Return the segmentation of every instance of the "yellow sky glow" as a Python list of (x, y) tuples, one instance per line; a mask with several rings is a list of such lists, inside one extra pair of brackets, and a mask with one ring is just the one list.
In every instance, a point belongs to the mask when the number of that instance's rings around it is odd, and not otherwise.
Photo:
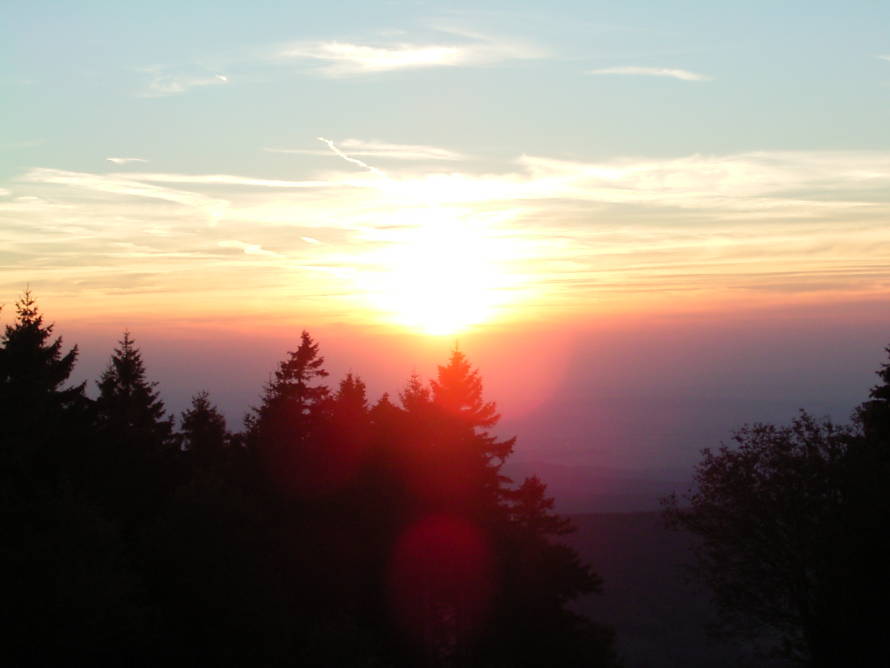
[(35, 168), (20, 175), (0, 196), (0, 241), (8, 254), (1, 285), (10, 300), (30, 281), (38, 295), (59, 305), (58, 317), (138, 313), (185, 319), (237, 317), (246, 313), (267, 313), (303, 321), (395, 326), (432, 334), (450, 334), (476, 326), (555, 317), (561, 314), (645, 310), (656, 304), (799, 301), (885, 297), (890, 287), (890, 201), (890, 152), (775, 152), (660, 160), (624, 159), (592, 164), (525, 155), (497, 171), (477, 171), (452, 160), (446, 172), (435, 166), (400, 163), (385, 170), (338, 154), (341, 170), (309, 173), (300, 179), (246, 177), (232, 174), (98, 173)]

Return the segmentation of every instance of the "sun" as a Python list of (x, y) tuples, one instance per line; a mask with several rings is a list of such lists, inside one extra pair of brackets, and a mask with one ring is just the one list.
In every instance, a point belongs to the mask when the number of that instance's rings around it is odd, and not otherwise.
[(446, 216), (432, 216), (430, 220), (401, 231), (399, 238), (377, 253), (374, 263), (379, 269), (368, 285), (372, 302), (392, 323), (431, 335), (452, 335), (494, 319), (504, 305), (511, 280), (502, 260), (506, 244), (492, 235), (485, 225)]

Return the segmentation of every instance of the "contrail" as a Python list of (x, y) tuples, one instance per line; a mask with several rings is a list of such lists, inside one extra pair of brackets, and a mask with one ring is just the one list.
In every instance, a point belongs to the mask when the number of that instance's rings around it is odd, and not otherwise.
[(384, 178), (387, 178), (384, 172), (358, 159), (352, 157), (343, 152), (335, 145), (333, 141), (322, 137), (317, 137), (317, 139), (323, 142), (338, 156), (349, 162), (361, 167)]

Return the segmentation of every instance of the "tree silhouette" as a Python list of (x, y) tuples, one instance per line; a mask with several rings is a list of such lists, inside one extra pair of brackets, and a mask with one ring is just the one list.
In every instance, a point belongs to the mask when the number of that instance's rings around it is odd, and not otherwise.
[(131, 335), (126, 331), (98, 382), (99, 398), (91, 403), (80, 387), (65, 388), (76, 358), (76, 348), (64, 354), (27, 292), (0, 348), (0, 408), (4, 416), (0, 474), (0, 509), (14, 547), (0, 550), (0, 572), (10, 579), (0, 622), (17, 637), (4, 650), (15, 665), (51, 665), (61, 663), (156, 665), (208, 663), (216, 665), (360, 665), (613, 666), (614, 658), (609, 634), (568, 610), (572, 598), (598, 589), (598, 578), (559, 537), (571, 529), (554, 511), (544, 483), (533, 477), (514, 489), (500, 470), (514, 443), (492, 435), (499, 417), (494, 403), (484, 399), (481, 376), (456, 349), (429, 385), (412, 375), (396, 406), (386, 394), (370, 407), (364, 380), (349, 372), (330, 393), (318, 345), (307, 332), (278, 368), (246, 420), (246, 434), (229, 436), (223, 417), (204, 391), (193, 396), (177, 434)]
[(305, 464), (319, 446), (319, 433), (330, 396), (329, 388), (319, 382), (329, 375), (324, 368), (324, 358), (319, 355), (319, 346), (307, 332), (303, 330), (299, 347), (280, 363), (273, 379), (267, 384), (260, 406), (253, 409), (246, 419), (248, 445), (257, 455), (263, 468), (281, 489), (300, 492), (302, 486), (312, 484), (311, 471), (306, 471)]
[(108, 365), (98, 382), (99, 394), (97, 401), (99, 430), (110, 440), (116, 442), (119, 446), (138, 450), (144, 453), (158, 453), (172, 446), (174, 442), (172, 417), (166, 417), (166, 410), (154, 383), (147, 380), (141, 353), (128, 332), (125, 332)]
[(90, 446), (93, 440), (91, 403), (84, 394), (84, 385), (64, 387), (76, 363), (77, 347), (63, 353), (61, 336), (52, 340), (53, 324), (46, 325), (29, 290), (16, 303), (16, 321), (6, 328), (0, 348), (0, 520), (4, 535), (0, 552), (0, 585), (5, 603), (0, 608), (0, 626), (4, 631), (4, 659), (9, 665), (28, 666), (55, 665), (72, 659), (99, 666), (121, 652), (144, 650), (145, 607), (139, 603), (138, 577), (126, 567), (125, 546), (118, 529), (92, 500), (95, 470), (91, 467)]
[[(39, 456), (42, 450), (59, 446), (55, 436), (65, 431), (70, 439), (71, 418), (83, 419), (87, 404), (84, 392), (84, 384), (68, 388), (62, 387), (70, 376), (78, 355), (77, 345), (63, 354), (61, 336), (52, 341), (53, 324), (46, 324), (29, 289), (16, 303), (16, 319), (14, 324), (6, 326), (0, 347), (0, 446), (7, 455), (15, 457)], [(63, 456), (57, 452), (52, 457)]]
[(541, 537), (566, 535), (574, 531), (570, 519), (557, 515), (554, 511), (555, 499), (546, 496), (546, 486), (536, 475), (525, 479), (517, 490), (510, 492), (512, 520), (524, 533)]
[(181, 414), (181, 426), (182, 446), (195, 459), (198, 466), (205, 467), (222, 460), (223, 450), (226, 446), (228, 438), (225, 418), (209, 400), (209, 395), (205, 390), (193, 396), (190, 407)]
[[(872, 388), (869, 395), (869, 400), (865, 402), (857, 409), (856, 418), (870, 440), (884, 442), (890, 450), (890, 361), (888, 361), (876, 372), (881, 382)], [(890, 355), (890, 347), (886, 347), (886, 352)]]
[(716, 452), (706, 449), (695, 471), (695, 488), (681, 499), (675, 495), (665, 499), (668, 525), (690, 531), (701, 539), (696, 552), (697, 574), (710, 588), (721, 611), (723, 631), (745, 638), (774, 638), (776, 653), (813, 666), (866, 665), (880, 648), (880, 624), (869, 610), (885, 601), (890, 581), (886, 572), (890, 510), (886, 488), (887, 466), (875, 466), (875, 450), (858, 430), (818, 420), (803, 412), (788, 427), (763, 424), (742, 427), (734, 436), (736, 447), (723, 446)]
[(434, 444), (447, 461), (443, 470), (452, 469), (456, 482), (463, 479), (470, 488), (469, 493), (490, 512), (494, 511), (503, 500), (504, 484), (510, 481), (499, 473), (506, 458), (511, 454), (515, 438), (500, 440), (489, 431), (500, 419), (495, 402), (484, 401), (482, 380), (477, 370), (473, 369), (463, 353), (454, 349), (447, 365), (438, 367), (437, 379), (430, 382), (432, 406), (437, 410), (436, 438)]

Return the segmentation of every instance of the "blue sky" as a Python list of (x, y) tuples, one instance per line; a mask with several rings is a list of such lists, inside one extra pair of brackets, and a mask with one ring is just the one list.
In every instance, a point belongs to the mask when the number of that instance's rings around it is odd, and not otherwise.
[[(890, 97), (890, 48), (890, 6), (877, 2), (708, 3), (704, 2), (554, 3), (545, 10), (537, 3), (469, 3), (462, 9), (455, 3), (53, 3), (23, 2), (5, 12), (0, 82), (6, 117), (0, 133), (2, 176), (10, 179), (27, 167), (46, 164), (69, 169), (101, 166), (108, 155), (148, 156), (159, 168), (237, 170), (274, 174), (300, 166), (261, 150), (267, 146), (311, 147), (315, 136), (380, 138), (394, 143), (440, 145), (502, 158), (528, 153), (590, 159), (622, 155), (671, 156), (770, 149), (877, 149), (890, 144), (886, 112)], [(276, 57), (291, 44), (333, 42), (361, 45), (454, 45), (494, 52), (463, 64), (330, 76), (322, 59)], [(681, 69), (711, 77), (706, 82), (630, 74), (591, 75), (592, 70), (625, 67)], [(153, 81), (172, 90), (151, 89)]]

